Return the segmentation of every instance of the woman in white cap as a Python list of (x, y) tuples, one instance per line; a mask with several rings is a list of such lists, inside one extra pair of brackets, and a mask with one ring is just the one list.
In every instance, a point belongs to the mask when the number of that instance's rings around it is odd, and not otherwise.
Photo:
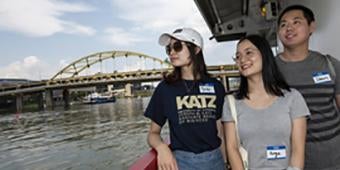
[[(196, 31), (190, 28), (183, 28), (175, 30), (173, 33), (165, 33), (160, 36), (159, 41), (160, 45), (165, 46), (166, 52), (174, 69), (172, 73), (164, 76), (164, 80), (158, 85), (152, 97), (144, 115), (152, 120), (148, 136), (148, 144), (157, 151), (157, 156), (158, 168), (162, 170), (185, 169), (205, 170), (209, 169), (220, 170), (224, 170), (224, 160), (220, 149), (221, 143), (221, 138), (219, 138), (220, 121), (225, 92), (222, 84), (214, 78), (210, 77), (207, 71), (203, 56), (203, 41), (201, 35)], [(171, 146), (165, 144), (160, 135), (162, 127), (168, 121), (170, 132), (170, 138)]]

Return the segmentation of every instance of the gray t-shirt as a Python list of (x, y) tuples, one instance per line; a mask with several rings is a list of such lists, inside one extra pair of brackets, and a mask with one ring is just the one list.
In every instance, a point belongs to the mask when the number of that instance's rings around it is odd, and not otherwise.
[(332, 75), (331, 70), (325, 56), (315, 51), (310, 51), (306, 59), (296, 62), (290, 62), (282, 60), (280, 57), (276, 57), (276, 63), (290, 87), (297, 89), (302, 94), (305, 99), (311, 113), (307, 126), (307, 137), (305, 161), (305, 170), (329, 170), (340, 169), (340, 114), (334, 102), (336, 94), (340, 94), (340, 62), (334, 58), (330, 58), (331, 63), (333, 66), (336, 76)]
[[(284, 91), (284, 96), (277, 98), (271, 105), (264, 109), (256, 109), (252, 108), (245, 103), (244, 100), (235, 100), (236, 109), (238, 121), (238, 125), (240, 140), (242, 145), (248, 152), (249, 169), (254, 170), (281, 170), (287, 168), (289, 165), (291, 142), (292, 121), (297, 118), (309, 115), (310, 113), (304, 100), (300, 93), (296, 89), (291, 89), (291, 91)], [(222, 122), (234, 121), (231, 114), (229, 104), (228, 98), (225, 98), (222, 117)], [(279, 150), (283, 150), (286, 154), (285, 158), (277, 159), (271, 159), (266, 153), (274, 148), (280, 148)]]

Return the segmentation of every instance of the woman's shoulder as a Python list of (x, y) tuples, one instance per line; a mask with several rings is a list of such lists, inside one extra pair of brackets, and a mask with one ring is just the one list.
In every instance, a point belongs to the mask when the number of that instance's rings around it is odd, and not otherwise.
[(291, 88), (288, 90), (283, 90), (284, 97), (289, 98), (291, 98), (294, 97), (292, 98), (297, 97), (302, 97), (301, 93), (297, 90), (295, 88)]
[(168, 88), (171, 84), (170, 84), (164, 80), (163, 80), (161, 81), (160, 81), (156, 88), (156, 90), (161, 91)]
[(154, 94), (157, 94), (159, 96), (166, 96), (174, 92), (175, 88), (174, 87), (179, 85), (175, 85), (179, 83), (169, 83), (164, 80), (160, 81), (158, 85), (156, 87), (154, 91)]
[(219, 93), (220, 92), (224, 94), (225, 94), (225, 88), (221, 81), (215, 78), (211, 78), (210, 82), (214, 84), (215, 87), (219, 89)]

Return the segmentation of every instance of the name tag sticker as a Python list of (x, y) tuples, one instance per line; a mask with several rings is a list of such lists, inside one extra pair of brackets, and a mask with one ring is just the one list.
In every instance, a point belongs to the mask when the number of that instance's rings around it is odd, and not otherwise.
[(270, 160), (282, 159), (286, 159), (286, 147), (284, 146), (267, 146), (267, 152), (266, 150), (267, 155), (267, 159)]
[(215, 93), (214, 86), (212, 83), (206, 83), (204, 84), (200, 84), (199, 87), (200, 93)]
[(332, 80), (329, 73), (325, 71), (321, 72), (314, 72), (313, 75), (313, 79), (315, 84), (323, 83), (328, 82), (330, 82)]

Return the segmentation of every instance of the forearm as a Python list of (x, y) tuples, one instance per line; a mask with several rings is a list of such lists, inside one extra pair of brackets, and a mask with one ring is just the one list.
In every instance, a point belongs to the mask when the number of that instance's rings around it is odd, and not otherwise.
[(290, 162), (290, 166), (293, 167), (300, 168), (302, 170), (304, 166), (304, 147), (303, 149), (301, 148), (299, 149), (294, 149), (293, 148)]
[(337, 94), (336, 97), (336, 102), (338, 110), (340, 110), (340, 94)]
[(233, 170), (242, 170), (244, 169), (242, 161), (241, 156), (237, 148), (232, 148), (228, 147), (228, 157), (230, 165), (232, 169)]
[(217, 123), (218, 135), (221, 140), (221, 145), (220, 147), (223, 157), (225, 164), (227, 161), (227, 156), (226, 152), (225, 139), (223, 126), (221, 120), (218, 120)]
[(298, 168), (303, 169), (304, 165), (305, 146), (306, 134), (306, 119), (305, 117), (301, 117), (294, 120), (293, 125), (292, 141), (291, 152), (290, 166)]
[(148, 135), (147, 140), (149, 145), (156, 150), (157, 154), (157, 163), (158, 169), (178, 170), (177, 164), (175, 159), (170, 148), (169, 147), (166, 143), (164, 143), (160, 135), (161, 133), (161, 128), (157, 123), (153, 122), (152, 121), (151, 126)]
[(159, 152), (159, 149), (164, 147), (161, 147), (164, 145), (168, 147), (163, 141), (160, 135), (161, 134), (151, 132), (151, 133), (148, 134), (148, 142), (149, 146), (153, 148), (158, 152)]
[(226, 140), (227, 156), (231, 166), (232, 170), (242, 170), (244, 169), (242, 160), (238, 148), (238, 141), (234, 122), (225, 122), (224, 124), (224, 128)]

